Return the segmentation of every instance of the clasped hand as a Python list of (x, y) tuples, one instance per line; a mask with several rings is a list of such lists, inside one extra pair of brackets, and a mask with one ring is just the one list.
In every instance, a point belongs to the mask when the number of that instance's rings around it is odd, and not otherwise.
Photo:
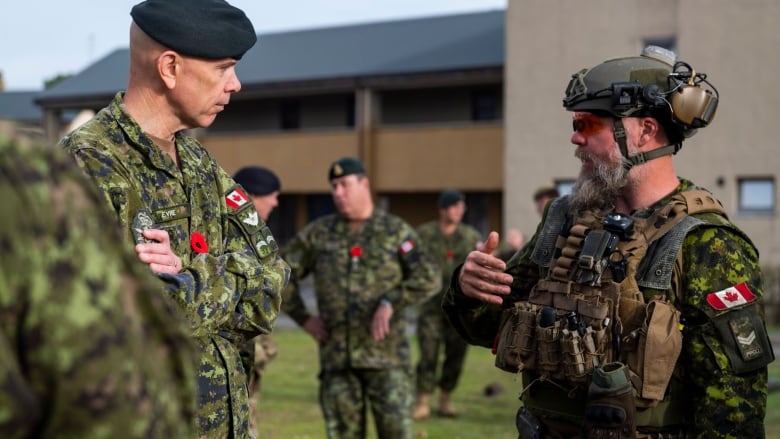
[(156, 241), (153, 243), (148, 243), (136, 244), (135, 249), (139, 260), (147, 264), (155, 272), (159, 273), (176, 274), (181, 270), (182, 266), (181, 258), (176, 255), (171, 248), (169, 235), (167, 231), (158, 229), (147, 229), (143, 231), (143, 237)]

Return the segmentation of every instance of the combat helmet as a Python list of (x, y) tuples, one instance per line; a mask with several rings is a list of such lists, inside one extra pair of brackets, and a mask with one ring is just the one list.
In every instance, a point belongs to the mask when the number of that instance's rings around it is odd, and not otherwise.
[[(562, 105), (569, 111), (586, 111), (615, 117), (615, 137), (627, 162), (627, 168), (651, 159), (675, 153), (681, 148), (683, 139), (691, 136), (700, 128), (705, 127), (713, 120), (718, 104), (718, 92), (707, 80), (706, 74), (696, 72), (688, 63), (677, 61), (675, 52), (656, 46), (647, 46), (639, 56), (611, 59), (589, 69), (583, 69), (574, 74), (566, 89)], [(625, 143), (625, 133), (620, 118), (652, 115), (663, 127), (671, 144), (648, 153), (629, 155)], [(709, 88), (702, 88), (702, 82)]]

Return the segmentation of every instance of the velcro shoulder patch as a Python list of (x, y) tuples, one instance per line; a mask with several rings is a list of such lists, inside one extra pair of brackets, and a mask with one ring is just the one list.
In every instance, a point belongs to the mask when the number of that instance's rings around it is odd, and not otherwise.
[(229, 190), (225, 195), (225, 199), (227, 206), (234, 210), (237, 210), (244, 205), (250, 202), (249, 198), (242, 188), (237, 186)]
[(756, 300), (756, 295), (752, 293), (746, 283), (743, 282), (720, 291), (709, 293), (706, 298), (709, 305), (715, 310), (720, 311), (749, 303)]

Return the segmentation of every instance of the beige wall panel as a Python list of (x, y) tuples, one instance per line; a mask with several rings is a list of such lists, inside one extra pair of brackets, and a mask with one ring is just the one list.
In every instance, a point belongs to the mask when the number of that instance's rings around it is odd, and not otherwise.
[[(776, 27), (780, 17), (780, 3), (775, 0), (717, 1), (687, 0), (680, 3), (680, 17), (679, 42), (680, 58), (690, 62), (694, 67), (707, 74), (720, 93), (720, 103), (716, 117), (710, 126), (701, 130), (686, 145), (679, 155), (678, 170), (681, 175), (693, 176), (698, 183), (712, 189), (723, 202), (731, 219), (747, 233), (758, 247), (763, 263), (780, 265), (780, 213), (776, 210), (774, 216), (746, 216), (738, 213), (738, 177), (775, 176), (775, 206), (780, 201), (778, 173), (780, 169), (780, 153), (777, 146), (777, 128), (780, 117), (780, 89), (777, 85), (777, 73), (780, 69), (780, 33)], [(721, 188), (714, 183), (719, 176), (725, 180)]]
[(285, 192), (330, 192), (327, 180), (327, 171), (330, 163), (343, 156), (356, 156), (358, 150), (356, 133), (350, 131), (335, 133), (320, 132), (255, 136), (216, 136), (204, 139), (203, 143), (215, 156), (222, 167), (231, 174), (241, 167), (248, 165), (262, 165), (274, 170), (280, 177)]
[(376, 170), (372, 180), (375, 191), (435, 191), (450, 187), (456, 187), (463, 191), (478, 190), (500, 190), (503, 183), (502, 155), (503, 129), (500, 125), (490, 124), (464, 126), (382, 129), (375, 133), (374, 161)]
[(775, 0), (749, 0), (737, 2), (726, 0), (596, 0), (585, 3), (572, 0), (509, 0), (507, 11), (507, 48), (505, 68), (505, 126), (506, 142), (504, 210), (505, 227), (517, 227), (531, 233), (538, 220), (530, 198), (535, 187), (549, 180), (576, 176), (580, 164), (572, 157), (574, 147), (569, 144), (570, 116), (560, 107), (564, 89), (572, 73), (612, 57), (639, 53), (645, 39), (676, 36), (679, 58), (690, 63), (697, 71), (705, 72), (720, 92), (720, 105), (714, 123), (685, 142), (685, 146), (675, 159), (678, 173), (713, 191), (723, 202), (730, 217), (752, 237), (758, 246), (763, 264), (780, 265), (780, 211), (770, 216), (744, 216), (737, 212), (737, 178), (752, 176), (774, 176), (777, 186), (780, 160), (775, 138), (777, 121), (780, 117), (780, 88), (776, 84), (776, 72), (780, 70), (780, 59), (777, 55), (780, 39), (776, 24), (780, 19), (780, 3)]

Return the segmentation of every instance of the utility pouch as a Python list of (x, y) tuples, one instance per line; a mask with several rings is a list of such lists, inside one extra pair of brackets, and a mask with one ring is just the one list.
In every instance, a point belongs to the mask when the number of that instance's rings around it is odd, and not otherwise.
[(577, 383), (582, 383), (587, 381), (589, 377), (589, 373), (592, 369), (592, 364), (588, 365), (586, 362), (584, 341), (579, 332), (575, 330), (563, 329), (561, 339), (561, 350), (565, 376), (570, 382)]
[(516, 415), (516, 427), (518, 431), (518, 437), (524, 439), (542, 439), (542, 426), (539, 420), (525, 407), (520, 407)]
[(666, 301), (654, 300), (647, 305), (647, 317), (642, 327), (631, 333), (636, 348), (628, 352), (628, 366), (641, 380), (637, 389), (638, 394), (644, 401), (640, 401), (641, 406), (652, 407), (662, 400), (670, 380), (682, 348), (682, 333), (680, 329), (680, 312), (672, 305)]
[(559, 367), (561, 359), (561, 352), (560, 339), (563, 322), (557, 318), (555, 308), (549, 307), (543, 307), (540, 311), (536, 326), (537, 338), (537, 352), (538, 356), (537, 361), (537, 368), (540, 373), (545, 373), (554, 378), (562, 378), (563, 374)]
[(536, 326), (536, 315), (539, 307), (527, 302), (516, 302), (512, 308), (504, 310), (502, 314), (498, 340), (497, 339), (495, 366), (500, 369), (509, 372), (516, 373), (526, 369), (534, 367), (535, 359), (534, 331)]

